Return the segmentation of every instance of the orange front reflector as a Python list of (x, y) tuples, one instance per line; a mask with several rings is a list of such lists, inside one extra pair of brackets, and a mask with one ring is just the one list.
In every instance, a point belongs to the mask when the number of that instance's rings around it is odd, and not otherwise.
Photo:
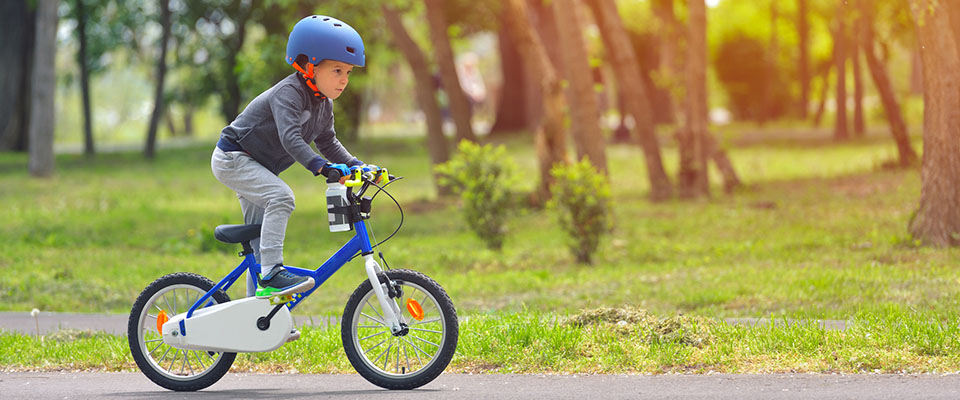
[(407, 300), (406, 305), (407, 310), (408, 310), (413, 318), (419, 321), (422, 321), (424, 317), (424, 312), (420, 304), (414, 299), (411, 298)]
[(162, 328), (163, 324), (167, 322), (169, 319), (166, 314), (165, 311), (161, 310), (158, 315), (157, 318), (157, 330), (162, 336)]

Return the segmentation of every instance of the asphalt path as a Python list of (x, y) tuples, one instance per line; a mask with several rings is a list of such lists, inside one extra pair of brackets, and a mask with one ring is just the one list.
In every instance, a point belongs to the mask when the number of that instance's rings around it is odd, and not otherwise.
[(0, 374), (0, 398), (11, 399), (293, 399), (301, 398), (376, 399), (611, 399), (960, 399), (960, 375), (879, 375), (875, 374), (841, 375), (807, 374), (741, 375), (718, 374), (700, 375), (554, 375), (444, 374), (426, 386), (413, 391), (388, 391), (375, 387), (356, 375), (228, 374), (217, 383), (203, 391), (188, 393), (171, 392), (157, 386), (142, 375), (134, 373), (48, 373), (19, 372)]

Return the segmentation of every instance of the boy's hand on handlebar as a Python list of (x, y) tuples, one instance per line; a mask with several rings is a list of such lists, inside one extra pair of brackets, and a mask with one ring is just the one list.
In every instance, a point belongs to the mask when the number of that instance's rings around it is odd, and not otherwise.
[(351, 166), (350, 168), (345, 164), (326, 163), (320, 170), (320, 174), (328, 178), (331, 171), (338, 171), (340, 176), (341, 177), (350, 175)]

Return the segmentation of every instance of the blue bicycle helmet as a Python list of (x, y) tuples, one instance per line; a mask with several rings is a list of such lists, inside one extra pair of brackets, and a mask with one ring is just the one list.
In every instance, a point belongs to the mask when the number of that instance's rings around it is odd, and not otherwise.
[(365, 57), (363, 40), (356, 30), (346, 23), (331, 17), (320, 15), (314, 15), (303, 18), (295, 25), (289, 36), (286, 52), (286, 62), (300, 70), (295, 62), (300, 55), (306, 56), (308, 64), (317, 65), (324, 59), (336, 60), (361, 67), (365, 66)]

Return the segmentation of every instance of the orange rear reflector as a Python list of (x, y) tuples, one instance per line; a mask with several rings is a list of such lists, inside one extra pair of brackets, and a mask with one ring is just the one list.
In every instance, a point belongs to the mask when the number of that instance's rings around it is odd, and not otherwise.
[(424, 317), (424, 312), (420, 304), (414, 299), (411, 298), (407, 300), (406, 305), (407, 310), (408, 310), (413, 318), (419, 321), (422, 321)]
[(162, 336), (162, 328), (163, 324), (167, 322), (169, 319), (166, 314), (165, 311), (161, 310), (158, 315), (157, 318), (157, 330)]

